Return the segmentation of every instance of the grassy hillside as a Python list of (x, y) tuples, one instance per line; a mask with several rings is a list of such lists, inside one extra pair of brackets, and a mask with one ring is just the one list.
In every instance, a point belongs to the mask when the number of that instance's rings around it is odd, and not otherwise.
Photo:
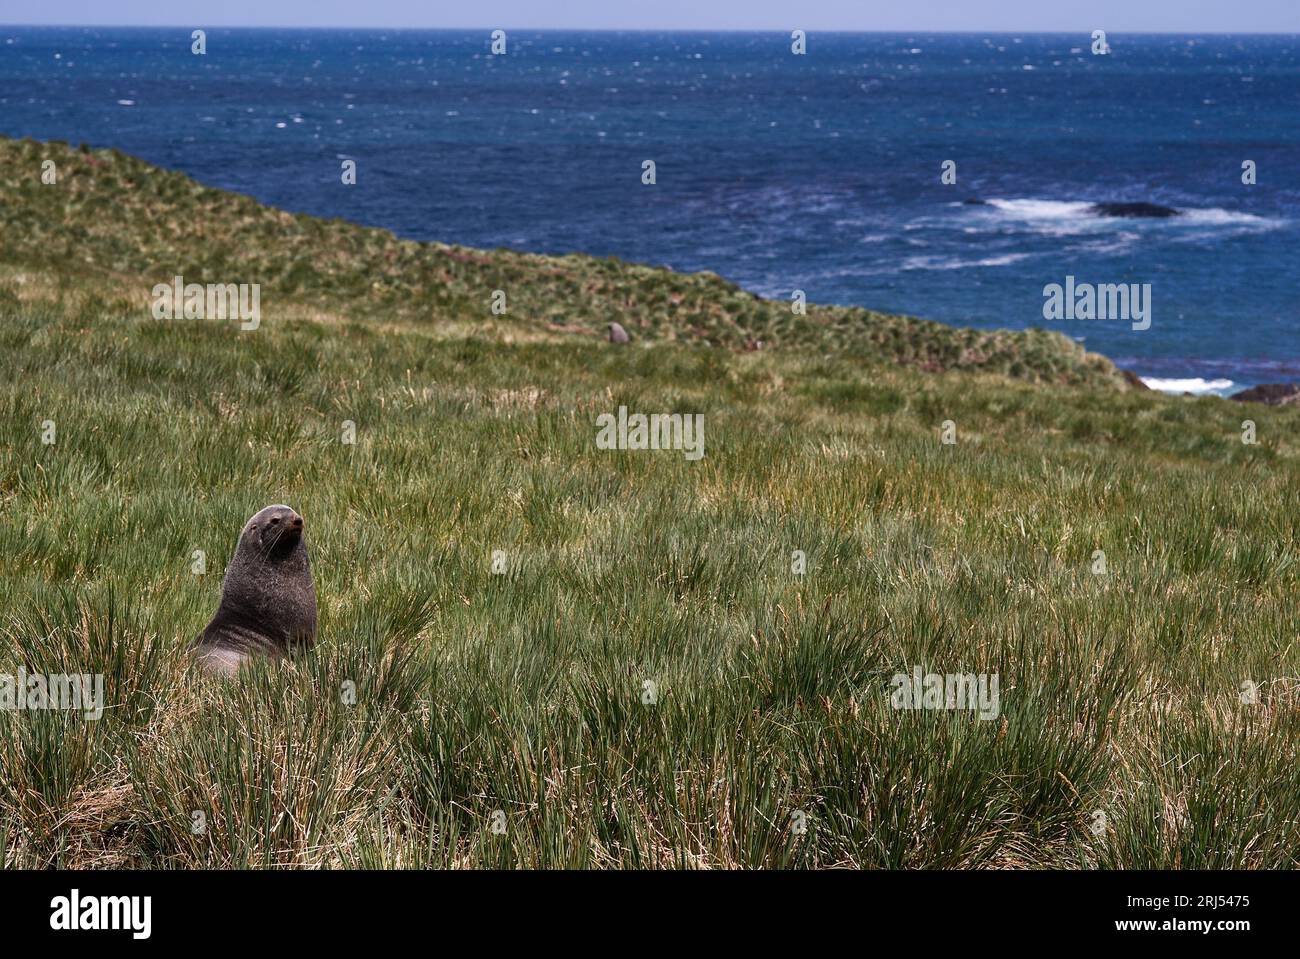
[[(104, 672), (110, 707), (98, 723), (57, 712), (0, 712), (0, 859), (23, 866), (451, 866), (1272, 867), (1298, 864), (1300, 813), (1297, 617), (1300, 411), (1123, 391), (1110, 365), (1056, 336), (972, 333), (862, 311), (813, 309), (802, 319), (718, 280), (578, 257), (556, 259), (400, 242), (386, 233), (275, 212), (113, 153), (0, 141), (0, 671)], [(317, 651), (295, 662), (262, 666), (229, 684), (192, 673), (184, 648), (215, 610), (221, 576), (245, 518), (278, 501), (305, 515), (322, 616)], [(177, 273), (202, 281), (264, 283), (262, 328), (150, 318), (148, 289)], [(703, 413), (706, 455), (597, 450), (595, 417), (618, 408)], [(1001, 716), (891, 709), (889, 677), (912, 670), (998, 674)], [(618, 350), (597, 336), (615, 318), (638, 339)], [(510, 313), (488, 314), (491, 289), (508, 290)], [(61, 183), (38, 183), (45, 157), (56, 158)], [(1259, 443), (1240, 442), (1245, 416), (1256, 421)], [(492, 550), (505, 551), (507, 572), (492, 573)], [(356, 423), (356, 445), (340, 442), (345, 420)], [(792, 573), (792, 551), (806, 552), (807, 572)], [(192, 573), (193, 551), (206, 551), (207, 572)], [(957, 443), (940, 442), (943, 421), (955, 423)]]
[[(811, 307), (807, 316), (794, 316), (789, 302), (765, 301), (710, 273), (691, 275), (585, 256), (550, 257), (398, 240), (386, 231), (277, 211), (242, 196), (201, 186), (182, 174), (163, 170), (114, 150), (75, 151), (64, 146), (0, 139), (0, 163), (7, 172), (0, 189), (0, 261), (125, 282), (105, 306), (117, 312), (147, 303), (152, 285), (182, 274), (189, 282), (261, 283), (264, 308), (279, 318), (327, 315), (387, 322), (404, 321), (433, 326), (439, 334), (483, 335), (487, 333), (603, 335), (608, 321), (618, 319), (637, 339), (691, 341), (739, 349), (758, 341), (766, 347), (800, 346), (936, 371), (962, 369), (1004, 373), (1028, 380), (1122, 386), (1113, 365), (1060, 333), (961, 330), (931, 322), (856, 309)], [(53, 188), (40, 182), (41, 163), (53, 159), (60, 182)], [(494, 317), (490, 310), (494, 290), (506, 292), (508, 314)]]

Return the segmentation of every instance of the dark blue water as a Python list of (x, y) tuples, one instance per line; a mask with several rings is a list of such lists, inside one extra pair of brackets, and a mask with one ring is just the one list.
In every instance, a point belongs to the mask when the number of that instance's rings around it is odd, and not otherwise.
[[(210, 30), (206, 57), (191, 55), (188, 29), (0, 28), (0, 133), (118, 148), (281, 207), (382, 226), (406, 237), (555, 253), (580, 251), (721, 274), (761, 294), (784, 297), (800, 287), (812, 301), (856, 304), (965, 325), (1059, 328), (1144, 375), (1251, 383), (1300, 378), (1300, 36), (1110, 36), (1111, 55), (1093, 56), (1088, 35), (810, 34), (807, 56), (793, 56), (785, 34), (510, 33), (506, 57), (489, 55), (487, 32)], [(1152, 326), (1144, 332), (1119, 319), (1050, 323), (1043, 319), (1043, 287), (1069, 275), (1085, 283), (1152, 283)], [(1107, 219), (1088, 212), (1093, 201), (1152, 201), (1186, 211), (1170, 219)], [(342, 158), (358, 160), (358, 185), (340, 184)], [(1241, 184), (1242, 160), (1257, 162), (1258, 184)], [(657, 161), (657, 185), (640, 183), (645, 158)], [(958, 184), (941, 185), (940, 166), (956, 160)]]

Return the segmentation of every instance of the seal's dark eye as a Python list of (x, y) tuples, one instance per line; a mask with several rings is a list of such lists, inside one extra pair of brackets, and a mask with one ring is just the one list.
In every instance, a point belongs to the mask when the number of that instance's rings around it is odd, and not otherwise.
[(273, 517), (269, 522), (273, 525), (277, 524), (281, 521), (279, 517)]

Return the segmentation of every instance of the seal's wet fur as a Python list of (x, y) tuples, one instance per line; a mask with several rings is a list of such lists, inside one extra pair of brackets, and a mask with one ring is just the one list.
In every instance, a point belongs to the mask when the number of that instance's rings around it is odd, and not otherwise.
[(194, 643), (197, 659), (202, 666), (225, 675), (234, 675), (244, 661), (257, 654), (280, 658), (314, 644), (317, 621), (317, 606), (301, 515), (286, 505), (272, 505), (261, 510), (244, 525), (234, 556), (224, 576), (220, 603), (216, 614)]

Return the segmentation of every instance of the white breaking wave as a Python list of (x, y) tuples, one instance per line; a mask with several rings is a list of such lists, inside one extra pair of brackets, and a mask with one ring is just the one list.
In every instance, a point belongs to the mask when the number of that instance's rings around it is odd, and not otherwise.
[(1092, 215), (1090, 211), (1093, 204), (1079, 201), (1057, 201), (1030, 199), (1013, 199), (1009, 200), (989, 200), (986, 204), (1016, 218), (1029, 219), (1047, 219), (1054, 220), (1078, 218)]
[(1279, 221), (1257, 215), (1214, 207), (1179, 209), (1179, 215), (1167, 217), (1126, 217), (1106, 216), (1093, 211), (1096, 203), (1091, 201), (1062, 201), (1027, 198), (995, 199), (986, 201), (985, 206), (996, 210), (1013, 219), (1046, 223), (1073, 223), (1077, 226), (1084, 225), (1083, 221), (1093, 226), (1107, 224), (1130, 229), (1145, 223), (1173, 225), (1277, 226)]
[(1147, 385), (1150, 389), (1162, 392), (1180, 394), (1184, 393), (1201, 394), (1223, 394), (1234, 386), (1233, 380), (1223, 378), (1208, 380), (1199, 377), (1187, 378), (1169, 378), (1141, 377), (1142, 382)]
[(956, 257), (926, 256), (908, 257), (901, 265), (902, 270), (951, 270), (976, 267), (993, 267), (1009, 265), (1020, 261), (1030, 256), (1030, 253), (1008, 253), (1000, 255), (978, 259), (964, 260)]
[(1206, 224), (1250, 224), (1269, 225), (1277, 222), (1267, 218), (1256, 215), (1217, 208), (1191, 209), (1183, 211), (1183, 218), (1190, 222)]

